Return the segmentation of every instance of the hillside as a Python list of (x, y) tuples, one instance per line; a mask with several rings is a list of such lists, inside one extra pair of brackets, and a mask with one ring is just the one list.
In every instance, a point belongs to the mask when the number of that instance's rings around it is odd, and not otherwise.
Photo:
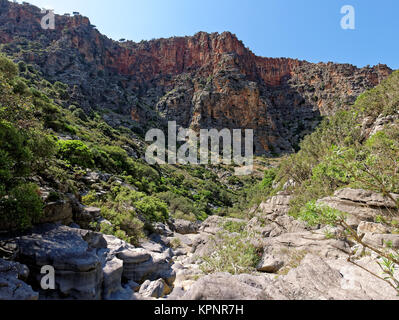
[(184, 128), (246, 128), (255, 130), (255, 150), (257, 154), (289, 152), (297, 148), (299, 141), (316, 126), (322, 116), (332, 114), (338, 109), (354, 102), (357, 96), (365, 90), (373, 87), (390, 74), (391, 70), (384, 65), (359, 69), (353, 66), (330, 63), (315, 64), (291, 59), (276, 59), (257, 57), (230, 32), (209, 34), (201, 32), (191, 37), (162, 39), (139, 43), (114, 41), (102, 35), (90, 22), (88, 18), (79, 15), (69, 16), (56, 16), (55, 30), (42, 30), (40, 24), (42, 15), (38, 8), (27, 4), (21, 5), (2, 0), (0, 6), (0, 41), (3, 51), (17, 61), (22, 60), (29, 64), (47, 80), (52, 83), (59, 81), (68, 85), (68, 103), (78, 106), (87, 112), (97, 110), (112, 127), (124, 125), (142, 135), (150, 128), (159, 127), (168, 120), (174, 120)]

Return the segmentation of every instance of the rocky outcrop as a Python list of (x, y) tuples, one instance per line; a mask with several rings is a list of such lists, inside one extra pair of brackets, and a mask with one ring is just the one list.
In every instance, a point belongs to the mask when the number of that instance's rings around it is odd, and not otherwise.
[[(247, 239), (263, 249), (263, 256), (256, 268), (257, 272), (249, 274), (234, 275), (223, 273), (206, 275), (194, 266), (201, 265), (201, 258), (211, 254), (215, 249), (216, 234), (229, 232), (223, 227), (234, 221), (242, 224), (242, 220), (211, 217), (203, 223), (192, 245), (192, 256), (179, 258), (180, 267), (176, 266), (177, 277), (176, 286), (171, 298), (203, 300), (223, 299), (232, 300), (252, 299), (267, 300), (372, 300), (376, 299), (393, 300), (398, 299), (395, 290), (386, 283), (364, 270), (366, 269), (377, 275), (382, 275), (378, 262), (378, 255), (346, 239), (338, 228), (320, 226), (310, 229), (301, 223), (287, 216), (290, 197), (288, 192), (282, 192), (251, 211), (254, 216), (245, 227)], [(359, 235), (364, 235), (363, 241), (375, 247), (397, 249), (398, 235), (394, 233), (392, 228), (379, 223), (369, 222), (370, 217), (375, 217), (374, 211), (364, 211), (367, 206), (373, 210), (394, 209), (394, 205), (390, 200), (376, 193), (364, 190), (345, 189), (336, 192), (334, 205), (343, 210), (350, 204), (351, 212), (360, 212), (358, 229)], [(349, 255), (353, 257), (357, 265), (348, 262)], [(396, 200), (398, 195), (391, 195)]]
[(152, 281), (152, 282), (148, 280), (144, 282), (139, 291), (139, 294), (143, 296), (143, 297), (162, 298), (169, 294), (171, 291), (170, 287), (168, 285), (163, 279), (160, 279), (156, 281)]
[(13, 241), (17, 244), (19, 251), (17, 260), (26, 264), (30, 268), (31, 272), (30, 280), (39, 287), (42, 276), (40, 273), (42, 266), (52, 266), (55, 270), (55, 280), (57, 289), (54, 293), (49, 291), (42, 293), (46, 296), (49, 295), (49, 298), (59, 298), (68, 297), (78, 299), (99, 299), (101, 296), (101, 286), (103, 278), (101, 263), (94, 249), (90, 248), (88, 244), (79, 233), (77, 229), (71, 229), (64, 226), (48, 225), (44, 225), (33, 230), (31, 234), (16, 238)]
[(251, 285), (239, 280), (227, 273), (219, 273), (217, 274), (209, 275), (202, 278), (194, 284), (182, 298), (184, 300), (272, 300), (271, 296), (268, 296), (265, 291), (255, 285)]
[(29, 275), (29, 269), (25, 266), (21, 264), (7, 261), (0, 259), (0, 300), (37, 300), (39, 296), (38, 293), (34, 292), (30, 286), (25, 282)]
[(247, 231), (259, 233), (264, 237), (275, 237), (285, 233), (293, 233), (303, 231), (307, 229), (305, 224), (287, 215), (289, 208), (289, 204), (292, 197), (289, 193), (284, 191), (279, 193), (265, 202), (261, 203), (258, 207), (253, 209), (254, 216), (248, 223), (246, 227)]
[[(32, 298), (40, 296), (41, 299), (82, 299), (86, 300), (105, 299), (132, 299), (136, 298), (134, 290), (147, 280), (152, 281), (165, 281), (163, 295), (168, 294), (175, 280), (175, 273), (171, 265), (171, 258), (172, 254), (170, 249), (157, 248), (154, 252), (143, 248), (137, 248), (114, 237), (90, 231), (59, 225), (46, 224), (36, 227), (30, 232), (22, 236), (7, 239), (7, 248), (14, 248), (15, 254), (12, 259), (28, 265), (30, 272), (21, 264), (12, 262), (8, 263), (1, 261), (2, 271), (6, 272), (4, 278), (9, 282), (9, 288), (22, 279), (27, 282), (19, 285), (22, 291), (16, 291), (15, 296), (8, 296), (9, 292), (2, 293), (1, 297), (13, 299), (25, 299), (31, 298), (28, 294), (32, 293)], [(41, 269), (45, 266), (52, 266), (55, 271), (55, 290), (43, 290), (40, 284), (43, 276)], [(30, 287), (25, 283), (29, 283), (38, 294), (28, 290)], [(150, 249), (156, 248), (155, 243)]]
[(193, 222), (185, 220), (177, 219), (170, 224), (172, 224), (172, 228), (176, 233), (184, 235), (187, 234), (194, 234), (198, 233), (199, 227), (200, 229), (200, 224), (197, 222)]
[(392, 72), (384, 65), (359, 69), (347, 64), (322, 63), (316, 64), (285, 58), (278, 59), (257, 57), (234, 35), (228, 32), (208, 34), (201, 32), (191, 37), (177, 37), (138, 43), (113, 41), (100, 34), (87, 18), (77, 15), (71, 17), (56, 15), (56, 30), (41, 30), (40, 21), (43, 15), (38, 8), (27, 4), (21, 5), (2, 0), (0, 6), (0, 42), (5, 45), (3, 50), (17, 60), (23, 60), (34, 65), (50, 81), (61, 81), (69, 84), (70, 103), (89, 111), (92, 105), (107, 110), (106, 120), (114, 126), (125, 125), (142, 134), (146, 129), (148, 120), (157, 121), (157, 127), (161, 127), (168, 120), (175, 120), (181, 126), (198, 130), (208, 128), (253, 129), (255, 134), (255, 152), (259, 154), (269, 153), (290, 152), (295, 148), (302, 137), (317, 125), (320, 115), (330, 114), (352, 103), (360, 93), (378, 84)]
[(399, 195), (392, 194), (391, 198), (385, 197), (378, 193), (361, 189), (344, 189), (336, 191), (333, 197), (329, 197), (319, 200), (319, 203), (323, 204), (348, 214), (347, 223), (356, 229), (362, 221), (365, 222), (374, 222), (377, 216), (391, 216), (397, 212), (397, 205), (394, 201), (398, 201)]
[[(387, 299), (392, 300), (398, 299), (393, 289), (364, 271), (354, 266), (346, 265), (339, 261), (327, 261), (316, 255), (307, 255), (296, 269), (292, 269), (287, 275), (277, 277), (271, 276), (242, 274), (234, 276), (229, 274), (214, 274), (202, 278), (191, 287), (182, 299), (205, 300), (225, 299), (230, 300), (244, 300), (248, 299), (255, 300), (370, 300), (374, 299), (381, 300)], [(371, 263), (366, 259), (361, 264), (367, 266)]]
[[(296, 268), (290, 270), (288, 274), (279, 276), (271, 275), (252, 275), (248, 274), (236, 275), (225, 273), (208, 275), (195, 282), (187, 292), (180, 299), (193, 300), (270, 300), (399, 300), (394, 289), (365, 271), (355, 266), (348, 264), (343, 260), (329, 260), (316, 255), (308, 254)], [(365, 268), (370, 268), (377, 273), (378, 267), (369, 257), (357, 262)]]

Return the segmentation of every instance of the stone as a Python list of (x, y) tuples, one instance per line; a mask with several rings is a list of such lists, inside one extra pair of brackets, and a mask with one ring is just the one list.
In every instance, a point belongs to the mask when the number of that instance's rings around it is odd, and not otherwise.
[[(370, 275), (365, 271), (353, 265), (347, 263), (345, 259), (336, 259), (332, 260), (323, 258), (317, 255), (308, 254), (296, 268), (292, 269), (285, 275), (257, 275), (251, 274), (233, 275), (226, 273), (221, 273), (204, 276), (190, 287), (181, 299), (186, 300), (310, 300), (369, 300), (373, 299), (394, 300), (399, 300), (396, 291), (383, 281)], [(368, 268), (379, 268), (375, 263), (361, 260), (360, 264)]]
[(43, 216), (40, 220), (40, 223), (55, 223), (59, 222), (67, 225), (72, 222), (73, 218), (72, 205), (70, 201), (66, 200), (60, 200), (60, 201), (49, 203), (45, 205), (44, 210)]
[(166, 237), (170, 237), (173, 236), (173, 233), (170, 228), (166, 225), (162, 223), (156, 223), (154, 226), (154, 231), (158, 234)]
[(139, 248), (137, 249), (131, 249), (122, 251), (118, 253), (117, 252), (117, 257), (123, 261), (128, 264), (137, 264), (142, 263), (148, 261), (151, 257), (151, 255), (146, 250)]
[(95, 232), (88, 230), (83, 230), (79, 228), (77, 228), (76, 232), (81, 235), (81, 236), (88, 244), (90, 248), (100, 249), (104, 249), (107, 248), (107, 242), (103, 234), (96, 232)]
[(101, 210), (100, 208), (92, 207), (79, 206), (74, 213), (74, 218), (75, 222), (79, 224), (81, 227), (85, 228), (89, 228), (91, 223), (97, 222), (102, 219), (101, 218)]
[[(334, 196), (340, 199), (345, 200), (362, 203), (372, 206), (381, 207), (385, 208), (396, 209), (396, 203), (392, 201), (393, 200), (378, 193), (369, 190), (359, 189), (355, 189), (345, 188), (347, 189), (342, 189), (335, 192)], [(399, 201), (399, 195), (395, 194), (391, 194), (392, 198)]]
[[(372, 191), (357, 189), (352, 189), (348, 188), (336, 191), (333, 197), (327, 197), (319, 200), (318, 203), (320, 203), (348, 214), (347, 223), (352, 227), (356, 229), (361, 222), (373, 222), (377, 216), (390, 216), (392, 208), (395, 208), (395, 204), (392, 200)], [(392, 194), (391, 196), (395, 199), (399, 199), (399, 195)]]
[(102, 291), (103, 299), (109, 299), (117, 292), (123, 290), (121, 285), (122, 281), (123, 265), (123, 261), (114, 257), (112, 260), (106, 261), (103, 267), (103, 275), (104, 277)]
[(110, 235), (102, 235), (105, 240), (107, 244), (107, 248), (110, 254), (115, 255), (119, 253), (120, 252), (127, 250), (134, 250), (135, 248), (134, 246), (114, 236)]
[(145, 262), (139, 263), (128, 263), (124, 262), (123, 277), (128, 280), (131, 280), (138, 283), (142, 283), (146, 280), (154, 281), (158, 279), (164, 279), (171, 287), (176, 277), (176, 273), (172, 268), (172, 264), (170, 260), (163, 257), (162, 254), (152, 253), (151, 258)]
[(150, 252), (161, 253), (168, 249), (166, 246), (160, 243), (155, 242), (155, 241), (150, 240), (140, 244), (141, 247)]
[(85, 212), (83, 213), (89, 215), (95, 219), (100, 218), (101, 214), (101, 210), (100, 208), (92, 207), (85, 207), (83, 211)]
[(150, 281), (148, 280), (143, 283), (138, 293), (144, 297), (162, 298), (172, 292), (170, 288), (163, 279), (159, 279), (155, 281)]
[(271, 273), (275, 273), (279, 271), (284, 265), (284, 262), (278, 259), (271, 255), (265, 254), (262, 258), (257, 267), (257, 271), (262, 272)]
[(49, 292), (40, 292), (45, 296), (54, 298), (65, 297), (69, 297), (75, 299), (99, 299), (101, 296), (101, 287), (103, 278), (101, 263), (99, 258), (94, 251), (90, 249), (88, 243), (83, 239), (78, 230), (59, 225), (51, 225), (47, 224), (34, 228), (31, 234), (12, 239), (17, 245), (19, 250), (17, 259), (28, 266), (31, 271), (31, 277), (36, 283), (38, 288), (42, 277), (40, 273), (41, 267), (47, 265), (54, 267), (55, 271), (56, 290)]
[(387, 247), (391, 247), (394, 249), (399, 249), (399, 234), (378, 234), (374, 233), (374, 234), (367, 233), (363, 239), (365, 243), (378, 248)]
[(193, 284), (189, 290), (184, 295), (181, 299), (184, 300), (271, 300), (271, 297), (269, 296), (260, 288), (255, 287), (239, 281), (236, 281), (234, 277), (227, 273), (218, 273), (203, 277)]
[(39, 294), (33, 290), (31, 286), (24, 282), (28, 277), (29, 273), (29, 269), (25, 266), (21, 264), (0, 259), (0, 300), (38, 300)]
[(389, 229), (381, 224), (369, 222), (362, 221), (359, 225), (357, 231), (359, 235), (363, 234), (370, 233), (384, 234), (389, 233)]

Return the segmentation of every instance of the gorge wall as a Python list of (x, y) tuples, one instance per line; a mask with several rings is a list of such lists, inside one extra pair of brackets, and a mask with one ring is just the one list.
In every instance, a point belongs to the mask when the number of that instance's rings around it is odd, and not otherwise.
[(360, 68), (347, 64), (321, 63), (316, 64), (292, 59), (257, 57), (234, 35), (228, 32), (211, 34), (200, 32), (191, 37), (178, 37), (148, 41), (138, 43), (114, 41), (101, 34), (90, 22), (88, 18), (78, 15), (55, 15), (55, 30), (42, 30), (40, 22), (44, 14), (38, 8), (27, 4), (21, 5), (4, 0), (0, 0), (0, 38), (1, 50), (15, 60), (28, 62), (50, 82), (60, 81), (69, 85), (70, 102), (86, 111), (95, 110), (103, 114), (105, 120), (115, 126), (123, 125), (142, 135), (149, 128), (164, 126), (168, 120), (175, 120), (181, 126), (195, 129), (206, 128), (254, 129), (256, 154), (290, 152), (298, 145), (301, 138), (315, 128), (323, 115), (328, 115), (353, 103), (360, 93), (377, 85), (393, 71), (385, 65)]

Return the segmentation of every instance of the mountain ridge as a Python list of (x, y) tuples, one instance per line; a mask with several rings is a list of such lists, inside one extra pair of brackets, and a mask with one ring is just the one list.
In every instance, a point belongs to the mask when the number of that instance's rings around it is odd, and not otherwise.
[(353, 103), (359, 94), (377, 85), (393, 71), (385, 65), (361, 68), (346, 64), (322, 63), (315, 64), (290, 58), (267, 58), (257, 56), (230, 32), (208, 34), (201, 32), (191, 36), (143, 41), (139, 43), (114, 41), (101, 34), (90, 22), (88, 18), (78, 15), (55, 15), (55, 30), (41, 30), (40, 21), (44, 14), (36, 7), (26, 4), (21, 5), (2, 0), (0, 4), (0, 40), (4, 51), (16, 61), (22, 60), (33, 65), (51, 82), (61, 81), (67, 84), (71, 102), (88, 112), (94, 109), (106, 114), (111, 111), (124, 116), (123, 122), (116, 116), (103, 116), (114, 127), (123, 123), (141, 135), (150, 128), (165, 126), (166, 121), (177, 121), (178, 125), (196, 130), (203, 128), (229, 129), (242, 128), (255, 130), (255, 150), (257, 154), (289, 153), (294, 151), (303, 137), (314, 129), (320, 121), (321, 116), (330, 115), (340, 109)]

